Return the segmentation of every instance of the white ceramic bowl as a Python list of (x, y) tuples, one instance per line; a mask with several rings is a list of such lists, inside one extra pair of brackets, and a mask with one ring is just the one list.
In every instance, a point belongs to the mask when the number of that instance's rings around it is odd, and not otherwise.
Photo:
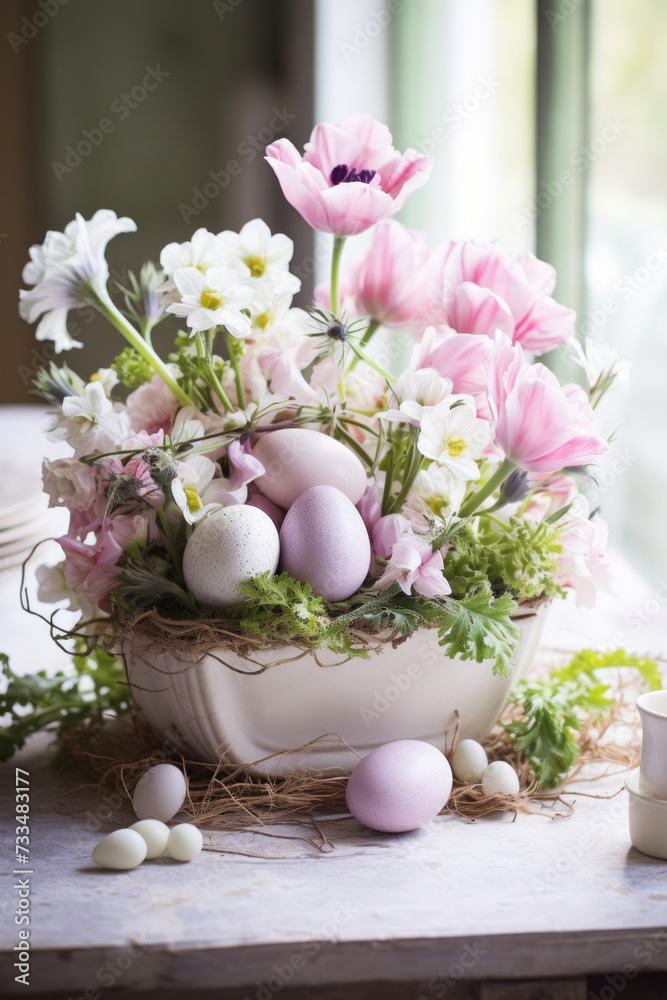
[[(481, 739), (499, 718), (514, 682), (525, 673), (536, 652), (545, 616), (544, 607), (516, 620), (523, 636), (512, 661), (513, 673), (505, 680), (492, 675), (492, 664), (446, 657), (438, 643), (436, 630), (420, 630), (394, 650), (390, 646), (368, 660), (344, 658), (324, 648), (313, 655), (288, 646), (257, 651), (255, 664), (219, 648), (195, 662), (126, 642), (122, 650), (134, 700), (168, 744), (188, 750), (200, 759), (215, 762), (223, 756), (231, 763), (251, 764), (280, 751), (288, 751), (323, 736), (307, 753), (284, 753), (251, 769), (254, 774), (285, 775), (301, 765), (351, 770), (360, 759), (341, 743), (341, 738), (362, 755), (390, 741), (409, 738), (428, 741), (442, 750), (449, 749), (456, 725), (456, 710), (461, 718), (460, 738)], [(283, 661), (261, 673), (261, 664)]]
[(634, 847), (641, 852), (650, 856), (667, 860), (667, 800), (650, 797), (641, 793), (639, 767), (627, 774), (625, 785), (629, 798), (629, 820), (630, 838)]

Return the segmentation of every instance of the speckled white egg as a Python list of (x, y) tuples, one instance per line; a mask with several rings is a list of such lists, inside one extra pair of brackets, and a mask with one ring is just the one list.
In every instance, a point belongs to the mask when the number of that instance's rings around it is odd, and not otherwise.
[(147, 857), (147, 845), (143, 837), (136, 831), (129, 829), (123, 829), (114, 831), (106, 836), (97, 844), (92, 853), (92, 861), (101, 867), (119, 870), (128, 870), (137, 866)]
[(490, 763), (482, 775), (482, 790), (485, 796), (490, 796), (495, 794), (514, 795), (519, 794), (520, 784), (519, 779), (515, 771), (509, 763), (501, 760)]
[(280, 531), (281, 568), (295, 578), (311, 584), (314, 592), (333, 602), (345, 600), (358, 590), (368, 573), (370, 557), (370, 544), (367, 530), (361, 516), (351, 501), (340, 491), (332, 486), (314, 486), (297, 498), (288, 511)]
[(279, 563), (280, 545), (278, 532), (272, 520), (265, 512), (254, 506), (236, 505), (213, 511), (196, 527), (186, 544), (183, 556), (183, 573), (187, 587), (199, 604), (214, 608), (224, 608), (238, 603), (243, 600), (239, 585), (265, 572), (273, 576)]
[(165, 852), (170, 831), (166, 824), (156, 819), (143, 819), (131, 825), (129, 829), (134, 830), (142, 836), (146, 843), (147, 848), (146, 859), (149, 860), (162, 856)]
[(265, 473), (254, 482), (261, 492), (280, 507), (287, 509), (307, 490), (314, 486), (327, 485), (340, 490), (355, 505), (364, 494), (367, 483), (366, 471), (360, 460), (348, 447), (325, 434), (304, 428), (285, 428), (265, 434), (253, 447), (253, 455), (264, 465)]
[(452, 772), (446, 757), (433, 745), (419, 740), (399, 740), (377, 748), (356, 765), (348, 781), (346, 795), (348, 809), (357, 820), (370, 828), (384, 832), (404, 832), (419, 828), (437, 815), (447, 802), (452, 789)]
[(181, 809), (186, 797), (186, 782), (182, 771), (173, 764), (163, 763), (152, 767), (141, 776), (135, 788), (133, 796), (133, 808), (139, 819), (155, 819), (164, 822), (170, 819)]
[(180, 824), (170, 829), (167, 845), (167, 852), (171, 858), (178, 861), (187, 862), (192, 860), (201, 852), (203, 844), (202, 834), (193, 824)]
[(488, 758), (485, 750), (477, 741), (470, 739), (465, 739), (458, 744), (452, 756), (451, 763), (453, 774), (458, 780), (472, 784), (479, 784), (488, 765)]

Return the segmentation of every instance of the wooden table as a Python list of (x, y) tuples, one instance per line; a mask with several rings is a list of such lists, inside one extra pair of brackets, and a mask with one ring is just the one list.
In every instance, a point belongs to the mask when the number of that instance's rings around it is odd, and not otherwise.
[[(153, 991), (157, 997), (181, 994), (271, 1000), (272, 996), (422, 998), (581, 998), (622, 996), (667, 997), (667, 957), (667, 864), (635, 852), (628, 840), (626, 792), (610, 799), (579, 798), (570, 819), (502, 815), (471, 824), (455, 818), (439, 818), (413, 834), (381, 835), (364, 829), (350, 818), (320, 823), (335, 848), (327, 853), (316, 848), (321, 839), (312, 825), (269, 827), (257, 832), (206, 832), (204, 853), (189, 865), (160, 858), (129, 872), (104, 872), (91, 864), (91, 849), (109, 825), (109, 802), (69, 815), (56, 812), (58, 797), (68, 786), (43, 764), (20, 763), (31, 772), (31, 989), (15, 985), (18, 996), (52, 991), (89, 1000), (112, 996), (115, 989)], [(0, 983), (14, 986), (13, 947), (18, 941), (13, 915), (18, 899), (12, 875), (14, 774), (7, 766), (2, 775), (3, 844), (8, 847), (3, 875)], [(593, 786), (597, 793), (611, 793), (623, 785), (617, 775)], [(596, 993), (585, 977), (600, 975)], [(650, 994), (648, 974), (661, 992)], [(133, 821), (115, 811), (114, 822)], [(314, 842), (263, 835), (277, 833)], [(525, 986), (524, 980), (541, 980), (540, 986)]]

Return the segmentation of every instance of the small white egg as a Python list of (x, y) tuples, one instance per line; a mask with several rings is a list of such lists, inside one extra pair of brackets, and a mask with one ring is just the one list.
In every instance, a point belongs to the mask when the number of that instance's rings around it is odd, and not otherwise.
[(174, 765), (166, 763), (153, 766), (141, 776), (134, 790), (133, 801), (134, 810), (139, 819), (155, 819), (165, 822), (173, 817), (181, 808), (186, 796), (186, 783), (182, 771)]
[(203, 840), (201, 832), (191, 824), (179, 824), (170, 830), (167, 846), (167, 852), (170, 857), (178, 861), (188, 862), (194, 859), (202, 850)]
[(509, 763), (501, 760), (495, 761), (488, 765), (482, 776), (482, 789), (485, 796), (490, 796), (495, 794), (514, 795), (519, 793), (520, 786), (519, 779), (515, 771)]
[(127, 870), (137, 867), (147, 856), (147, 844), (143, 837), (137, 832), (131, 829), (120, 829), (114, 831), (106, 836), (97, 844), (92, 853), (92, 861), (101, 867), (119, 870)]
[(134, 830), (142, 836), (146, 843), (147, 848), (146, 859), (149, 860), (159, 857), (165, 853), (170, 830), (166, 824), (156, 819), (143, 819), (131, 825), (129, 829)]
[(451, 764), (454, 775), (458, 780), (472, 784), (480, 784), (482, 776), (488, 766), (488, 758), (485, 750), (477, 741), (470, 739), (464, 739), (457, 746), (452, 756)]

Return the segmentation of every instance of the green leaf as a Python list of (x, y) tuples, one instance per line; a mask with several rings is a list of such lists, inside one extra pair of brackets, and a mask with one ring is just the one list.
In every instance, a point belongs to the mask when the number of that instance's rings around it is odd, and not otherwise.
[(129, 709), (129, 691), (125, 683), (125, 675), (121, 660), (99, 649), (95, 649), (89, 654), (81, 654), (73, 658), (72, 667), (49, 677), (44, 670), (29, 675), (18, 675), (11, 670), (7, 656), (0, 653), (0, 676), (4, 690), (0, 695), (0, 716), (9, 716), (8, 723), (0, 727), (0, 761), (6, 761), (24, 745), (29, 735), (45, 729), (61, 732), (73, 729), (90, 720), (99, 720), (105, 712), (120, 714)]
[(510, 659), (517, 647), (521, 636), (520, 630), (511, 620), (518, 606), (510, 594), (506, 593), (497, 598), (493, 597), (489, 583), (485, 581), (477, 592), (460, 600), (452, 598), (441, 598), (436, 601), (443, 606), (438, 620), (440, 644), (445, 647), (449, 656), (459, 655), (463, 660), (473, 659), (479, 662), (489, 658), (494, 661), (493, 673), (502, 677), (510, 676), (511, 670)]
[(264, 639), (282, 638), (286, 643), (296, 639), (303, 639), (316, 646), (323, 643), (329, 621), (322, 598), (313, 594), (311, 585), (297, 580), (284, 573), (272, 577), (265, 573), (241, 585), (240, 591), (251, 600), (225, 610), (225, 617), (239, 618), (243, 634), (249, 637)]

